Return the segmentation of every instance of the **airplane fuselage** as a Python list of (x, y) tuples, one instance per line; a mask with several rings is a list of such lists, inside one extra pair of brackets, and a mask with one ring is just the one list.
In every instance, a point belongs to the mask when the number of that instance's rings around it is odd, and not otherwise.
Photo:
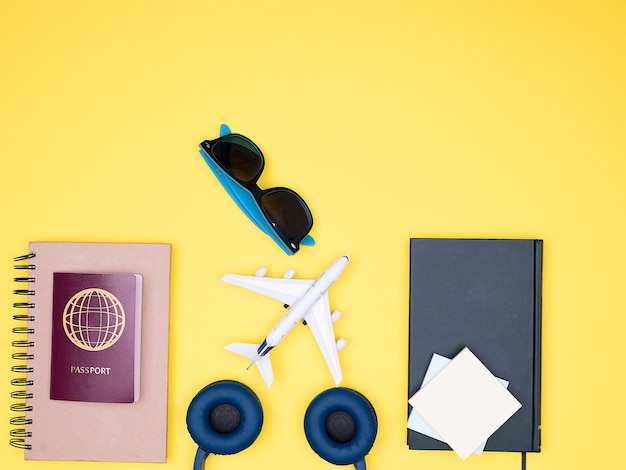
[[(349, 256), (343, 256), (334, 262), (320, 275), (300, 299), (290, 306), (285, 314), (272, 329), (267, 336), (265, 342), (265, 347), (268, 351), (282, 341), (293, 328), (302, 321), (313, 304), (319, 300), (327, 291), (342, 273), (346, 267), (349, 260)], [(265, 352), (260, 350), (259, 353), (264, 354)]]

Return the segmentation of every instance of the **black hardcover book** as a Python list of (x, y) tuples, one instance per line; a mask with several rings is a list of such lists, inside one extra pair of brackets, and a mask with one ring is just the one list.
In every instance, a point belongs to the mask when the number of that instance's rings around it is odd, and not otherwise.
[[(409, 398), (419, 389), (434, 352), (452, 359), (467, 346), (495, 376), (509, 381), (508, 389), (523, 406), (488, 439), (485, 451), (540, 452), (540, 395), (541, 325), (542, 240), (460, 239), (411, 239), (410, 252), (409, 357)], [(435, 450), (450, 450), (449, 445), (408, 429), (407, 443), (410, 449)]]

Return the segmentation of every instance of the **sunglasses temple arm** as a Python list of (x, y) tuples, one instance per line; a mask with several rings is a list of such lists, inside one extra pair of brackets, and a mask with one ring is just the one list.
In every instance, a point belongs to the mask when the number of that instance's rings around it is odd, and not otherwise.
[(220, 129), (220, 137), (231, 134), (232, 133), (229, 127), (225, 124), (221, 124)]

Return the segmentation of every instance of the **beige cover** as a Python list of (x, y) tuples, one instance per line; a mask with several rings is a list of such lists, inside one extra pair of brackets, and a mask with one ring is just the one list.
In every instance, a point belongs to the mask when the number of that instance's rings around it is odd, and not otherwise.
[[(36, 281), (29, 287), (37, 291), (30, 301), (35, 303), (33, 328), (35, 328), (32, 366), (34, 370), (28, 377), (34, 381), (32, 388), (33, 397), (26, 402), (34, 408), (27, 415), (33, 422), (26, 428), (33, 435), (25, 441), (33, 447), (25, 452), (25, 459), (46, 460), (75, 460), (137, 462), (165, 462), (167, 431), (167, 395), (169, 312), (171, 246), (166, 244), (47, 243), (30, 243), (30, 250), (36, 253), (34, 277)], [(135, 404), (94, 403), (50, 400), (50, 371), (52, 292), (52, 273), (63, 272), (134, 273), (143, 274), (143, 300), (141, 352), (141, 397)]]

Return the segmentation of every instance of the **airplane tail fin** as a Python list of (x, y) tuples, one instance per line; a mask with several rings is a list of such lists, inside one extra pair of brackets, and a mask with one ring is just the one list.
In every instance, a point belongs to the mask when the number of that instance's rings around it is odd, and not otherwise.
[(255, 363), (267, 387), (270, 388), (273, 382), (273, 373), (269, 355), (269, 353), (259, 357), (257, 353), (260, 345), (259, 344), (243, 343), (230, 343), (225, 349), (245, 357), (254, 361), (256, 359)]

